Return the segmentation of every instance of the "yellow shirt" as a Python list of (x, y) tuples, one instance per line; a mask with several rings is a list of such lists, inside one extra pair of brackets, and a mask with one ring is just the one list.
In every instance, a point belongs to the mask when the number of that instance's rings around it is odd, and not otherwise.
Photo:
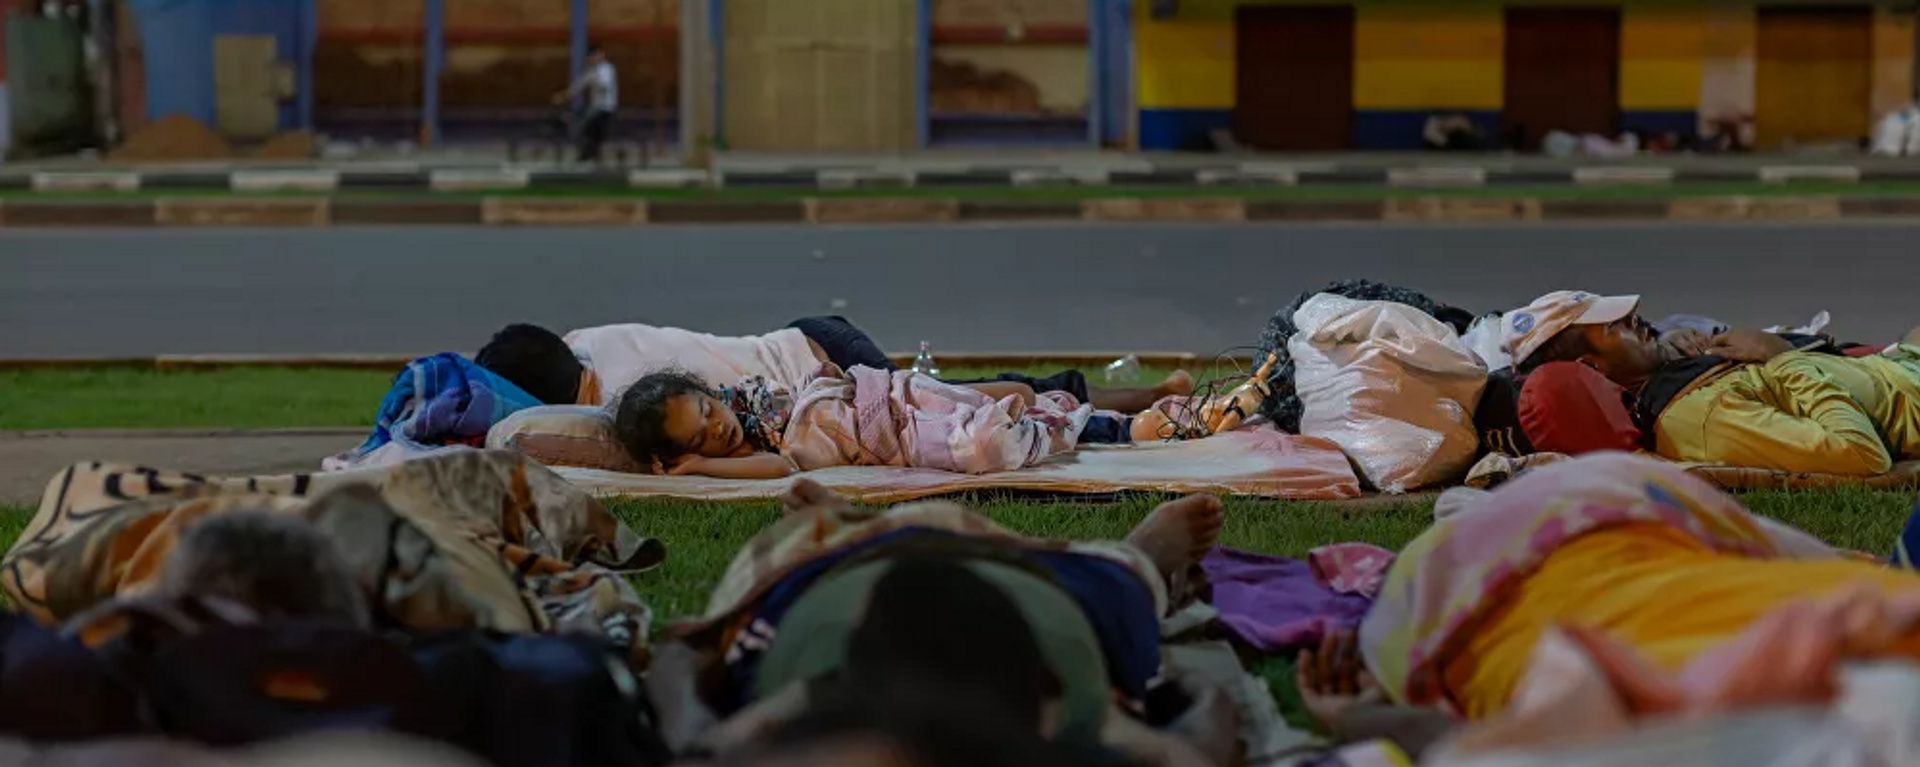
[(1913, 348), (1897, 347), (1887, 354), (1855, 358), (1807, 352), (1785, 353), (1766, 363), (1741, 366), (1677, 398), (1660, 414), (1656, 425), (1657, 453), (1674, 460), (1802, 472), (1860, 475), (1885, 474), (1896, 460), (1920, 457), (1920, 359)]
[[(1633, 647), (1647, 661), (1666, 672), (1678, 672), (1702, 652), (1732, 641), (1771, 611), (1795, 601), (1821, 597), (1861, 583), (1887, 594), (1920, 592), (1920, 575), (1852, 559), (1762, 560), (1715, 552), (1681, 531), (1660, 523), (1638, 523), (1608, 528), (1580, 536), (1554, 551), (1535, 572), (1499, 598), (1499, 604), (1471, 633), (1442, 669), (1449, 694), (1470, 720), (1503, 712), (1530, 663), (1537, 640), (1551, 625), (1576, 624), (1600, 630)], [(1908, 658), (1920, 657), (1920, 629), (1895, 638), (1883, 653)]]

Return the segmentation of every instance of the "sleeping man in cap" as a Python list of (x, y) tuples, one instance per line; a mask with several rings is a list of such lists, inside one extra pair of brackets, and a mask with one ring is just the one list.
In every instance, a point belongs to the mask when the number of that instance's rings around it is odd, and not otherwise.
[(1896, 461), (1920, 457), (1920, 335), (1920, 331), (1872, 356), (1847, 357), (1827, 338), (1737, 330), (1711, 337), (1696, 333), (1659, 338), (1638, 314), (1639, 296), (1604, 296), (1561, 290), (1503, 316), (1504, 338), (1522, 376), (1552, 362), (1574, 362), (1592, 369), (1631, 393), (1632, 419), (1639, 427), (1644, 447), (1672, 460), (1792, 471), (1862, 476), (1886, 473)]

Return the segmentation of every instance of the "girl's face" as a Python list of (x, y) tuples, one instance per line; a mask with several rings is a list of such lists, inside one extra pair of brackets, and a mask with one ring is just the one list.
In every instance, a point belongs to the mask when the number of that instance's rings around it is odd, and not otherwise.
[(710, 458), (734, 457), (740, 454), (745, 443), (743, 430), (732, 410), (715, 398), (703, 393), (677, 395), (665, 403), (664, 431), (683, 455), (694, 455)]

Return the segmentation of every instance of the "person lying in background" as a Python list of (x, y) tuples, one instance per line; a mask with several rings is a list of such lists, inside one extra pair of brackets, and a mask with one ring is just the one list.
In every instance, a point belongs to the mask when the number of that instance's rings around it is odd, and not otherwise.
[(999, 382), (954, 385), (912, 372), (857, 366), (846, 372), (826, 362), (801, 389), (791, 391), (757, 376), (720, 389), (690, 372), (671, 370), (646, 375), (623, 392), (613, 414), (615, 435), (636, 463), (660, 473), (689, 474), (734, 479), (768, 479), (835, 466), (900, 466), (979, 474), (1018, 470), (1071, 451), (1079, 444), (1116, 444), (1197, 437), (1234, 426), (1258, 408), (1268, 393), (1263, 371), (1226, 396), (1194, 406), (1174, 399), (1136, 416), (1094, 411), (1065, 392), (1034, 393), (1023, 385)]
[[(479, 365), (512, 382), (547, 404), (612, 405), (621, 391), (648, 374), (670, 369), (687, 370), (709, 381), (730, 382), (758, 376), (793, 391), (800, 390), (824, 362), (846, 370), (859, 366), (889, 371), (899, 369), (864, 332), (843, 317), (810, 317), (797, 320), (786, 328), (758, 336), (718, 336), (677, 328), (629, 323), (574, 330), (564, 338), (539, 326), (515, 323), (500, 330), (474, 358)], [(991, 383), (1021, 385), (1035, 393), (1064, 392), (1097, 408), (1126, 412), (1142, 412), (1164, 397), (1191, 394), (1194, 383), (1190, 375), (1180, 370), (1153, 387), (1108, 389), (1090, 386), (1083, 372), (1069, 369), (1045, 378), (1007, 372), (989, 379), (946, 381), (958, 384)]]
[[(1472, 491), (1472, 505), (1441, 519), (1401, 550), (1359, 632), (1367, 669), (1394, 702), (1447, 708), (1471, 720), (1486, 719), (1525, 702), (1530, 670), (1542, 662), (1542, 639), (1569, 636), (1597, 658), (1576, 666), (1609, 675), (1608, 689), (1630, 690), (1673, 707), (1758, 705), (1767, 692), (1830, 683), (1839, 663), (1864, 659), (1920, 659), (1920, 575), (1834, 549), (1806, 534), (1745, 510), (1732, 497), (1669, 462), (1623, 453), (1602, 453), (1549, 464), (1523, 473), (1492, 492)], [(1598, 689), (1554, 676), (1555, 689)]]
[(1920, 334), (1909, 334), (1905, 341), (1866, 357), (1846, 357), (1828, 338), (1736, 330), (1712, 337), (1691, 330), (1656, 338), (1638, 314), (1637, 296), (1604, 297), (1584, 292), (1556, 292), (1503, 317), (1505, 336), (1521, 375), (1552, 362), (1575, 362), (1595, 369), (1632, 395), (1633, 417), (1649, 450), (1678, 461), (1802, 472), (1863, 476), (1886, 473), (1895, 461), (1920, 458), (1920, 345)]
[(1086, 747), (1105, 746), (1159, 765), (1227, 764), (1238, 747), (1237, 714), (1221, 696), (1183, 695), (1189, 703), (1167, 712), (1153, 693), (1169, 681), (1160, 643), (1162, 620), (1199, 593), (1190, 574), (1217, 540), (1225, 520), (1220, 500), (1208, 495), (1189, 496), (1158, 506), (1121, 541), (1074, 543), (1017, 536), (959, 504), (940, 501), (904, 504), (883, 510), (860, 509), (817, 483), (801, 479), (783, 499), (784, 515), (739, 550), (702, 617), (669, 626), (645, 680), (664, 739), (683, 758), (734, 758), (768, 744), (769, 735), (825, 710), (863, 720), (916, 720), (968, 729), (988, 741), (994, 732)]

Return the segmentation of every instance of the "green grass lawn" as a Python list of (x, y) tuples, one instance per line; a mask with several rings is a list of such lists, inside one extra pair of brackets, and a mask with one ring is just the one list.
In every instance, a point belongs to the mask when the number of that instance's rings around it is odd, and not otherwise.
[[(448, 192), (416, 191), (349, 190), (332, 193), (336, 199), (474, 199), (491, 196), (560, 197), (610, 197), (661, 200), (784, 201), (812, 198), (948, 198), (966, 201), (1022, 201), (1051, 202), (1114, 198), (1240, 198), (1258, 200), (1344, 201), (1436, 196), (1457, 197), (1572, 199), (1638, 199), (1738, 195), (1804, 195), (1905, 196), (1920, 194), (1920, 182), (1893, 181), (1850, 183), (1811, 180), (1777, 183), (1752, 181), (1680, 183), (1668, 186), (1633, 184), (1586, 186), (1563, 184), (1534, 184), (1475, 187), (1392, 187), (1381, 184), (1315, 184), (1302, 186), (1248, 185), (1199, 186), (1195, 185), (877, 188), (828, 190), (804, 188), (651, 189), (616, 185), (584, 185), (554, 188)], [(53, 200), (138, 200), (162, 197), (232, 196), (236, 193), (221, 189), (43, 192), (24, 190), (0, 190), (0, 199)], [(315, 192), (250, 192), (245, 195), (312, 197)]]
[[(0, 429), (359, 426), (368, 424), (391, 375), (382, 372), (269, 369), (234, 369), (200, 372), (121, 370), (0, 371)], [(779, 514), (775, 502), (719, 503), (630, 499), (611, 502), (612, 510), (637, 532), (663, 541), (669, 553), (665, 564), (631, 580), (662, 622), (698, 614), (737, 549)], [(1431, 522), (1431, 501), (1360, 505), (1228, 499), (1224, 545), (1285, 556), (1299, 556), (1310, 548), (1332, 542), (1362, 541), (1398, 550)], [(1881, 553), (1889, 549), (1914, 501), (1912, 492), (1847, 491), (1757, 492), (1742, 497), (1749, 508), (1801, 528), (1839, 547)], [(1070, 539), (1112, 539), (1122, 537), (1160, 498), (1139, 495), (1116, 503), (1039, 502), (984, 493), (960, 499), (1011, 529), (1028, 535)], [(1268, 681), (1289, 720), (1302, 722), (1287, 660), (1274, 658), (1255, 662), (1253, 670)], [(12, 546), (33, 509), (0, 504), (0, 551)], [(946, 370), (950, 377), (979, 377), (992, 371)], [(1166, 371), (1149, 371), (1142, 378), (1155, 380)], [(1028, 372), (1052, 372), (1045, 365)]]
[[(379, 371), (269, 368), (235, 368), (206, 371), (165, 372), (124, 368), (120, 369), (0, 370), (0, 430), (206, 428), (370, 427), (393, 374)], [(958, 379), (988, 377), (1001, 371), (956, 368), (942, 371), (945, 377)], [(1026, 371), (1040, 376), (1057, 372), (1063, 366), (1038, 365)], [(1170, 371), (1145, 370), (1140, 380), (1157, 380)], [(1090, 380), (1098, 380), (1099, 371), (1089, 371)]]

